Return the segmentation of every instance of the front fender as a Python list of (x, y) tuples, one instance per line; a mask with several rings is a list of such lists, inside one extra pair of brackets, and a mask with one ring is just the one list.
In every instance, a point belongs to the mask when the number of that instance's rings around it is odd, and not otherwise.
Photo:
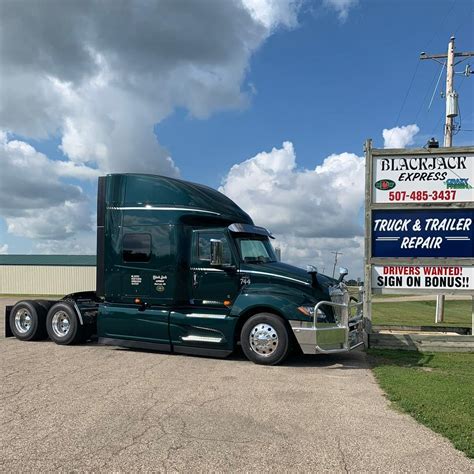
[(237, 317), (243, 314), (260, 308), (275, 312), (282, 315), (286, 320), (298, 320), (307, 321), (308, 319), (297, 309), (304, 301), (304, 295), (292, 294), (286, 294), (278, 292), (250, 292), (243, 291), (236, 299), (232, 307), (230, 315)]

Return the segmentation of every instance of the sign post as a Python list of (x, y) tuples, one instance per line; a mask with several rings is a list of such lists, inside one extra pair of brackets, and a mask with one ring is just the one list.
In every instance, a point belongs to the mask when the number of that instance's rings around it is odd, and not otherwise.
[(374, 149), (368, 139), (365, 146), (366, 160), (365, 238), (365, 302), (364, 313), (371, 320), (371, 293), (457, 294), (472, 295), (474, 304), (474, 147), (460, 147), (417, 149)]

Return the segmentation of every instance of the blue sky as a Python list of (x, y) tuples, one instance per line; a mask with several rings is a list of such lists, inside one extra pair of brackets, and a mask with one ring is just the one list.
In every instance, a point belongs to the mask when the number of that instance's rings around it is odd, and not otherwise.
[[(329, 267), (331, 249), (344, 251), (343, 262), (361, 271), (362, 249), (363, 142), (370, 136), (376, 146), (383, 147), (382, 130), (412, 125), (401, 144), (422, 147), (432, 135), (442, 141), (444, 102), (440, 97), (445, 81), (444, 73), (435, 89), (441, 68), (435, 61), (419, 61), (419, 52), (445, 53), (451, 33), (456, 36), (456, 50), (474, 50), (473, 2), (465, 0), (370, 1), (358, 0), (229, 0), (187, 1), (185, 10), (172, 3), (151, 2), (148, 10), (131, 2), (121, 9), (112, 2), (89, 1), (89, 10), (77, 3), (48, 0), (41, 11), (30, 10), (28, 1), (4, 6), (0, 26), (4, 80), (0, 85), (3, 106), (0, 111), (0, 130), (4, 132), (2, 154), (3, 174), (0, 178), (0, 253), (91, 253), (95, 251), (94, 234), (96, 175), (108, 172), (133, 171), (172, 175), (220, 188), (261, 223), (275, 229), (286, 258), (294, 264), (314, 263)], [(474, 80), (457, 74), (454, 85), (460, 94), (463, 130), (454, 137), (454, 145), (473, 144)], [(89, 28), (79, 28), (76, 15), (80, 15)], [(456, 67), (461, 72), (469, 60)], [(301, 186), (301, 196), (294, 195)]]
[[(349, 151), (360, 154), (366, 138), (372, 137), (376, 146), (383, 147), (382, 129), (416, 122), (421, 130), (415, 144), (425, 145), (427, 137), (434, 135), (442, 141), (444, 101), (436, 93), (430, 112), (428, 106), (441, 66), (432, 61), (419, 61), (419, 52), (444, 53), (451, 34), (456, 33), (458, 50), (474, 50), (472, 2), (467, 1), (376, 1), (362, 2), (351, 10), (345, 23), (341, 23), (336, 16), (324, 11), (305, 8), (299, 18), (300, 26), (291, 31), (281, 30), (272, 36), (252, 58), (245, 84), (253, 84), (258, 92), (252, 97), (250, 106), (244, 110), (219, 113), (206, 120), (193, 119), (185, 110), (180, 109), (156, 127), (161, 141), (171, 152), (184, 176), (217, 187), (231, 165), (280, 144), (284, 140), (294, 141), (300, 167), (312, 168), (329, 154)], [(463, 127), (473, 130), (474, 79), (456, 76), (456, 87), (462, 84), (460, 102), (464, 113)], [(473, 132), (460, 132), (454, 139), (455, 144), (472, 144)], [(418, 67), (411, 91), (397, 124), (397, 117), (418, 63)], [(443, 74), (438, 90), (444, 90), (445, 78)], [(202, 167), (196, 167), (196, 161), (202, 163)], [(461, 70), (466, 62), (456, 68)]]

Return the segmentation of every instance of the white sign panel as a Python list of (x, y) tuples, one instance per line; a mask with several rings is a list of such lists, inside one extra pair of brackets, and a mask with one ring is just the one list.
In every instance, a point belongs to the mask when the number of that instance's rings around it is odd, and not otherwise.
[(385, 265), (372, 267), (372, 285), (373, 289), (390, 289), (403, 290), (422, 289), (445, 290), (453, 291), (458, 290), (474, 290), (474, 268), (470, 266), (411, 266)]
[(374, 158), (373, 203), (434, 203), (467, 202), (474, 200), (474, 154), (443, 154), (434, 152), (426, 155), (384, 156)]

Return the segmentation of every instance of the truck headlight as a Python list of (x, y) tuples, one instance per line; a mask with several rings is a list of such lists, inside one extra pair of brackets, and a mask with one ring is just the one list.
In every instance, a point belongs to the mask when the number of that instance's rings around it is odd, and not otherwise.
[[(308, 317), (309, 317), (313, 318), (315, 305), (304, 305), (297, 308), (301, 313)], [(319, 309), (317, 311), (317, 319), (318, 321), (327, 319), (326, 318), (326, 316), (324, 312)]]

